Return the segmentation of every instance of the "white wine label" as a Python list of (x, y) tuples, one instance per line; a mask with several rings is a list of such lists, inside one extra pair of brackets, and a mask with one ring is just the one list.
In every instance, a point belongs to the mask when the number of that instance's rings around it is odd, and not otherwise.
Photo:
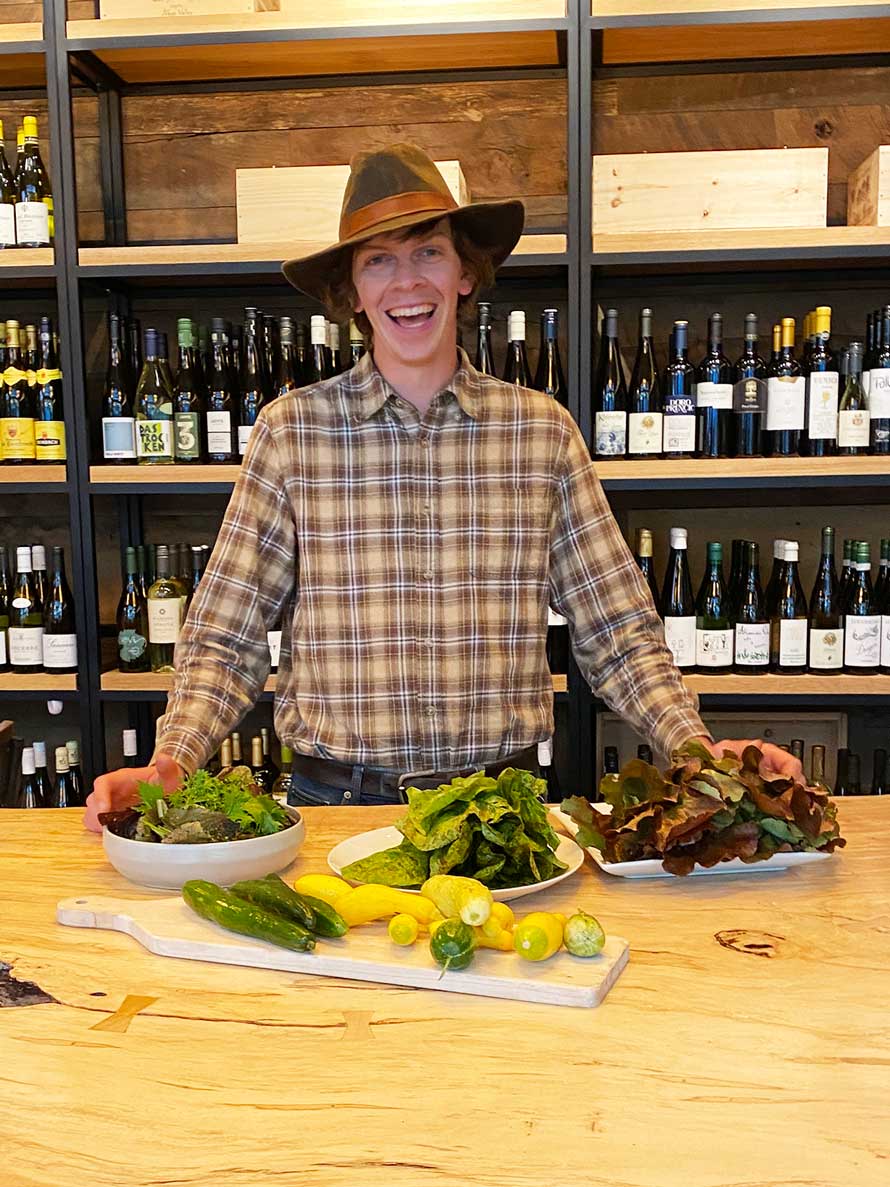
[(227, 454), (232, 453), (231, 413), (224, 411), (207, 411), (206, 418), (208, 441), (208, 449), (211, 454)]
[(737, 623), (735, 629), (734, 651), (735, 663), (739, 666), (764, 667), (769, 664), (769, 652), (770, 630), (768, 623)]
[(696, 666), (711, 668), (722, 668), (731, 666), (733, 661), (733, 637), (734, 633), (731, 629), (727, 630), (712, 630), (696, 629)]
[(628, 419), (628, 454), (651, 454), (656, 455), (662, 453), (663, 431), (663, 415), (659, 412), (647, 412), (643, 413), (630, 413)]
[(733, 409), (733, 385), (729, 383), (719, 383), (707, 381), (695, 385), (696, 402), (698, 407), (711, 407), (719, 409)]
[(880, 664), (881, 646), (881, 615), (857, 616), (847, 614), (845, 621), (844, 662), (847, 667), (876, 667)]
[(779, 667), (805, 667), (807, 662), (808, 624), (806, 619), (781, 619), (779, 625)]
[(839, 670), (843, 667), (844, 645), (844, 631), (842, 627), (836, 628), (811, 628), (809, 638), (809, 665), (811, 669), (820, 671)]
[(597, 456), (617, 456), (626, 454), (627, 418), (626, 412), (604, 412), (598, 411), (595, 415), (595, 451)]
[(173, 425), (171, 420), (137, 420), (136, 425), (137, 434), (136, 438), (137, 458), (173, 458)]
[(50, 213), (47, 205), (42, 201), (16, 202), (15, 213), (17, 242), (22, 245), (50, 245), (49, 218)]
[(806, 382), (804, 376), (796, 377), (770, 377), (768, 381), (767, 421), (767, 431), (802, 430), (805, 424)]
[(0, 630), (0, 667), (4, 666), (7, 662), (7, 634), (6, 630)]
[(14, 206), (10, 203), (0, 203), (0, 245), (6, 247), (16, 245), (15, 220), (15, 211)]
[(567, 619), (557, 613), (551, 608), (548, 607), (548, 627), (555, 627), (567, 625)]
[(148, 609), (149, 641), (154, 644), (176, 644), (182, 621), (182, 612), (183, 602), (181, 598), (148, 598)]
[(890, 369), (873, 369), (870, 373), (870, 382), (868, 390), (868, 401), (871, 420), (884, 419), (890, 419)]
[(76, 634), (60, 635), (43, 634), (43, 665), (48, 670), (73, 668), (77, 666), (77, 639)]
[(767, 408), (767, 383), (763, 378), (749, 377), (737, 381), (734, 385), (733, 406), (735, 411), (739, 413), (764, 413)]
[(282, 633), (281, 630), (267, 631), (267, 638), (270, 654), (272, 668), (277, 669), (279, 663)]
[(176, 460), (192, 460), (200, 457), (200, 416), (196, 413), (183, 413), (179, 412), (174, 414), (175, 454)]
[(890, 616), (882, 615), (881, 620), (881, 646), (880, 661), (881, 667), (890, 669)]
[(26, 628), (10, 627), (8, 631), (9, 660), (11, 664), (18, 666), (40, 668), (43, 661), (43, 649), (42, 645), (43, 627), (30, 627)]
[(128, 663), (134, 663), (144, 655), (147, 647), (147, 639), (131, 628), (118, 632), (118, 646), (119, 656), (122, 661)]
[(808, 378), (808, 420), (807, 425), (809, 438), (817, 439), (833, 439), (837, 438), (839, 377), (838, 372), (813, 372)]
[(856, 410), (840, 411), (838, 419), (838, 447), (868, 447), (870, 436), (870, 415), (868, 409), (858, 409)]
[(696, 620), (694, 616), (673, 617), (667, 616), (664, 620), (664, 630), (666, 643), (673, 655), (675, 664), (681, 669), (694, 666), (696, 662)]
[(690, 397), (672, 397), (666, 402), (663, 423), (664, 438), (663, 445), (665, 452), (694, 452), (696, 445), (696, 421), (694, 400)]
[(238, 442), (239, 454), (243, 457), (246, 452), (253, 425), (240, 425), (238, 429)]
[(103, 455), (106, 460), (131, 460), (136, 458), (135, 423), (134, 418), (114, 418), (104, 417), (102, 421)]
[(32, 604), (30, 598), (16, 597), (12, 599), (11, 604), (13, 608), (22, 610), (22, 609), (26, 610), (30, 608)]

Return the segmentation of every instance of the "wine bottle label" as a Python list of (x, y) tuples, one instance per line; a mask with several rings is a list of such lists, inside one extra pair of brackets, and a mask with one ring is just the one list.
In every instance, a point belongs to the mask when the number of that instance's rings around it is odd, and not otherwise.
[(128, 628), (118, 632), (118, 647), (119, 657), (121, 661), (132, 664), (138, 660), (145, 654), (147, 647), (147, 639), (132, 628)]
[(628, 419), (628, 453), (638, 455), (656, 455), (662, 453), (663, 431), (663, 414), (659, 412), (647, 412), (643, 413), (630, 413)]
[(252, 425), (240, 425), (238, 428), (238, 446), (239, 454), (243, 457), (246, 452), (248, 444), (253, 427)]
[(696, 629), (696, 644), (695, 661), (698, 666), (710, 668), (728, 668), (733, 662), (733, 630), (716, 630)]
[(764, 413), (767, 409), (767, 383), (763, 378), (749, 377), (737, 381), (733, 388), (733, 410), (738, 413)]
[(666, 616), (664, 620), (665, 640), (673, 655), (675, 664), (681, 669), (694, 666), (696, 662), (696, 619), (694, 615), (679, 617)]
[(40, 669), (43, 659), (43, 627), (27, 627), (23, 628), (10, 626), (8, 632), (9, 660), (12, 665)]
[(176, 412), (174, 418), (175, 444), (175, 456), (177, 460), (192, 460), (200, 457), (200, 416), (196, 413), (188, 413)]
[(614, 411), (604, 412), (599, 410), (595, 415), (595, 436), (596, 446), (595, 451), (597, 456), (617, 456), (626, 454), (627, 416), (626, 412)]
[(806, 380), (803, 376), (770, 377), (768, 381), (767, 420), (767, 431), (802, 430), (805, 424)]
[(842, 627), (836, 628), (811, 628), (809, 636), (809, 665), (812, 670), (821, 671), (834, 671), (839, 670), (843, 667), (844, 645), (844, 631)]
[(839, 447), (868, 447), (870, 434), (870, 415), (868, 409), (858, 409), (854, 410), (841, 410), (838, 419), (838, 429), (837, 438)]
[(226, 411), (208, 411), (206, 415), (208, 442), (208, 449), (211, 454), (228, 454), (232, 452), (231, 413)]
[(267, 638), (270, 654), (272, 668), (276, 670), (279, 664), (282, 633), (281, 630), (267, 631)]
[(136, 420), (136, 442), (137, 458), (154, 458), (173, 457), (173, 426), (171, 420)]
[(563, 616), (556, 613), (553, 609), (548, 607), (548, 627), (561, 627), (567, 625), (567, 619)]
[(1, 418), (0, 423), (0, 460), (35, 460), (35, 440), (34, 431), (35, 427), (33, 418)]
[(130, 460), (136, 458), (135, 424), (134, 418), (114, 418), (104, 417), (102, 421), (103, 449), (103, 455), (106, 460)]
[(62, 421), (35, 421), (35, 457), (37, 461), (58, 462), (64, 462), (67, 458), (65, 426)]
[(884, 419), (890, 419), (890, 369), (873, 369), (870, 373), (870, 384), (868, 390), (868, 401), (871, 420)]
[(183, 600), (179, 598), (167, 598), (159, 599), (150, 597), (147, 602), (148, 610), (149, 642), (153, 644), (176, 644), (182, 620), (182, 612)]
[(881, 620), (881, 646), (880, 663), (882, 668), (890, 669), (890, 616), (886, 615), (882, 615)]
[(766, 667), (769, 662), (769, 652), (770, 630), (768, 623), (737, 623), (735, 628), (734, 651), (735, 664), (739, 666)]
[(61, 370), (57, 369), (52, 369), (40, 368), (34, 372), (35, 382), (38, 386), (43, 386), (55, 380), (61, 380), (62, 376)]
[(47, 204), (40, 200), (38, 201), (20, 202), (16, 203), (15, 212), (17, 242), (22, 245), (50, 245), (50, 234), (49, 223), (50, 211)]
[(808, 420), (807, 425), (809, 437), (813, 439), (833, 439), (837, 438), (838, 424), (839, 374), (835, 372), (813, 372), (808, 378)]
[(5, 629), (0, 630), (0, 667), (5, 666), (7, 662), (7, 633)]
[(0, 203), (0, 244), (4, 247), (14, 246), (16, 244), (15, 221), (15, 209), (13, 204), (9, 203)]
[(43, 665), (47, 670), (72, 668), (77, 666), (77, 634), (58, 635), (43, 633)]
[(696, 429), (695, 402), (692, 397), (672, 397), (667, 398), (665, 403), (663, 427), (664, 431), (664, 451), (673, 453), (684, 452), (694, 453), (696, 445)]
[(845, 621), (844, 656), (845, 667), (876, 667), (880, 664), (881, 648), (881, 616), (877, 615), (861, 616), (847, 615)]
[(733, 409), (733, 385), (729, 383), (719, 383), (706, 381), (695, 384), (696, 403), (698, 407), (711, 407), (719, 409)]
[(779, 667), (805, 667), (807, 662), (808, 623), (806, 619), (782, 619), (779, 623)]

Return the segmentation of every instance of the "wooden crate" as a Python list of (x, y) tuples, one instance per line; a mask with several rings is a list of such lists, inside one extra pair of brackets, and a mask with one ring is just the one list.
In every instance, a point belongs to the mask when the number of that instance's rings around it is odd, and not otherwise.
[(890, 226), (890, 145), (881, 145), (850, 175), (847, 192), (847, 224), (853, 226)]
[(279, 0), (100, 0), (100, 19), (140, 19), (158, 17), (175, 17), (209, 16), (280, 11)]
[(727, 228), (758, 228), (823, 227), (827, 225), (828, 148), (656, 153), (594, 156), (593, 165), (593, 223), (595, 232), (633, 232)]
[[(349, 165), (334, 165), (236, 170), (237, 234), (239, 243), (268, 243), (273, 236), (279, 242), (326, 245), (338, 239), (340, 207), (349, 172)], [(455, 199), (462, 204), (469, 202), (469, 192), (458, 160), (436, 163)]]

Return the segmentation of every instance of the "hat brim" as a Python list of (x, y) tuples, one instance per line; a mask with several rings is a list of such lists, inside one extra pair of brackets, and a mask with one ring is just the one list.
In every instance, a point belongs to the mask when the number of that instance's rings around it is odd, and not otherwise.
[[(522, 233), (525, 216), (523, 203), (516, 199), (499, 202), (478, 202), (459, 207), (444, 214), (481, 249), (488, 252), (496, 269), (510, 255)], [(323, 301), (332, 269), (344, 253), (373, 237), (430, 221), (436, 217), (428, 211), (394, 217), (375, 225), (372, 229), (307, 256), (290, 259), (282, 265), (283, 274), (294, 287), (314, 298)]]

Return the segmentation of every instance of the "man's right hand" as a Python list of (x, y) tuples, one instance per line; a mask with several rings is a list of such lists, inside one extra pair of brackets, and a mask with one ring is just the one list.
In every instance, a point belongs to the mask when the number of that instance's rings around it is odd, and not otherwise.
[(101, 832), (98, 816), (102, 813), (127, 809), (139, 800), (137, 784), (142, 781), (161, 785), (168, 795), (180, 786), (185, 776), (183, 768), (167, 755), (161, 753), (156, 756), (155, 764), (142, 768), (124, 768), (101, 776), (95, 781), (92, 793), (87, 797), (84, 826), (93, 832)]

